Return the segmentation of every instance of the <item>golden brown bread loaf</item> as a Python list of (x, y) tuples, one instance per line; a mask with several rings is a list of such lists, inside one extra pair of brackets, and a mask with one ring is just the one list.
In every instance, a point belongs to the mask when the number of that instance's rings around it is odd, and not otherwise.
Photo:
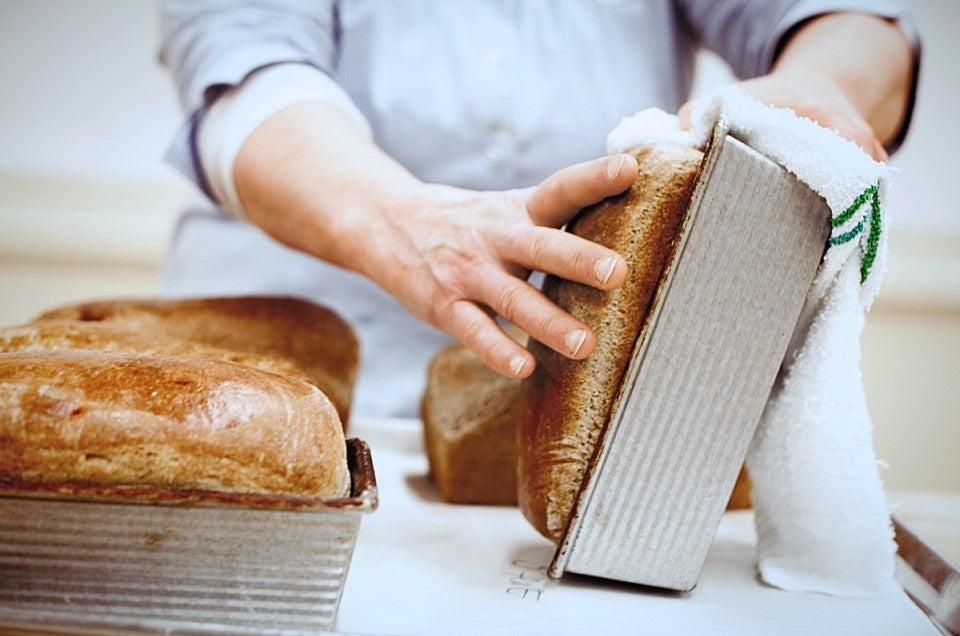
[(331, 310), (295, 297), (237, 297), (185, 299), (120, 299), (81, 303), (48, 311), (37, 318), (37, 322), (68, 320), (109, 324), (128, 332), (137, 332), (149, 339), (175, 339), (199, 342), (222, 350), (286, 360), (285, 367), (297, 366), (329, 397), (336, 407), (342, 421), (346, 426), (359, 362), (359, 344), (350, 326)]
[(0, 352), (0, 472), (2, 481), (127, 486), (231, 492), (278, 493), (324, 497), (345, 495), (350, 485), (342, 426), (335, 408), (319, 389), (306, 382), (215, 358), (185, 355), (142, 354), (81, 350)]
[(520, 380), (507, 378), (493, 371), (463, 344), (452, 344), (440, 350), (431, 360), (421, 408), (425, 441), (431, 476), (445, 502), (452, 503), (502, 505), (514, 505), (516, 501), (516, 477), (517, 443), (515, 412), (520, 386)]
[(288, 358), (274, 355), (263, 355), (212, 346), (201, 342), (160, 335), (148, 330), (137, 330), (134, 325), (121, 322), (87, 322), (72, 320), (51, 319), (0, 329), (0, 352), (29, 351), (86, 350), (126, 353), (208, 356), (231, 362), (243, 364), (288, 377), (297, 377), (314, 384), (313, 379), (300, 367)]
[(627, 192), (583, 211), (568, 227), (573, 233), (616, 250), (627, 259), (630, 274), (622, 286), (608, 293), (584, 285), (548, 276), (543, 291), (554, 302), (593, 328), (598, 339), (594, 353), (583, 361), (572, 361), (533, 340), (528, 346), (539, 362), (533, 375), (523, 383), (518, 410), (519, 443), (518, 496), (522, 511), (538, 531), (555, 542), (562, 539), (587, 466), (593, 455), (599, 434), (606, 424), (634, 346), (663, 273), (673, 256), (676, 240), (702, 159), (702, 152), (685, 146), (664, 144), (640, 148), (636, 154), (640, 167), (636, 180)]

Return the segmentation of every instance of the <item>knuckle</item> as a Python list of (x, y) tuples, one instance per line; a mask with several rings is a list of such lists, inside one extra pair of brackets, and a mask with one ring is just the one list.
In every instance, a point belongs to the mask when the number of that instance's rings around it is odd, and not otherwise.
[(545, 341), (553, 347), (558, 347), (563, 341), (566, 330), (566, 323), (564, 316), (551, 312), (539, 318), (537, 327), (540, 333), (544, 335)]
[(499, 292), (498, 304), (495, 308), (498, 312), (509, 320), (514, 321), (520, 316), (524, 308), (525, 298), (525, 289), (520, 285), (506, 285)]
[(576, 249), (572, 254), (570, 265), (571, 269), (569, 279), (575, 276), (577, 281), (588, 281), (593, 279), (593, 261), (598, 259), (592, 258), (585, 254), (583, 249)]
[(540, 231), (532, 234), (529, 238), (528, 250), (531, 261), (535, 264), (537, 269), (543, 269), (542, 266), (550, 251), (551, 236), (549, 232)]
[(502, 366), (504, 355), (503, 344), (497, 336), (500, 329), (484, 318), (478, 316), (465, 323), (460, 339), (465, 344), (471, 349), (487, 364), (495, 368)]
[(484, 320), (478, 316), (470, 319), (464, 323), (462, 336), (464, 341), (478, 348), (478, 344), (481, 340), (482, 333), (486, 325)]
[(442, 327), (448, 324), (452, 319), (454, 313), (452, 303), (443, 299), (428, 303), (425, 309), (425, 319), (431, 324)]
[(496, 340), (485, 343), (479, 347), (477, 353), (486, 363), (492, 366), (496, 366), (501, 362), (502, 354), (500, 343)]

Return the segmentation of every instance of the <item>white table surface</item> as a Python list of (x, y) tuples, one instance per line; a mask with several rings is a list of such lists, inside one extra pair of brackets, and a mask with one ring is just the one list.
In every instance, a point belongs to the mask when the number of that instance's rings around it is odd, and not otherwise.
[(697, 588), (683, 595), (572, 575), (555, 582), (543, 573), (553, 554), (553, 546), (533, 529), (516, 508), (443, 504), (428, 478), (419, 422), (412, 420), (359, 420), (351, 423), (349, 434), (366, 440), (371, 447), (380, 493), (380, 508), (361, 519), (359, 538), (340, 607), (337, 631), (360, 634), (597, 634), (839, 634), (918, 635), (940, 633), (918, 607), (899, 588), (877, 598), (859, 599), (783, 591), (759, 583), (754, 570), (755, 531), (749, 510), (725, 514)]

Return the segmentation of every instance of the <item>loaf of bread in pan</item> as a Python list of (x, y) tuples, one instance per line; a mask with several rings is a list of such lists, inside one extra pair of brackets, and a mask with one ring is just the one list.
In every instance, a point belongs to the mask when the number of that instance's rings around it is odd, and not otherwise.
[(424, 436), (431, 477), (445, 502), (465, 504), (516, 505), (516, 481), (517, 442), (515, 411), (521, 381), (502, 376), (490, 369), (476, 354), (460, 343), (444, 347), (430, 361), (426, 386), (421, 405)]
[(679, 145), (661, 144), (639, 148), (636, 153), (640, 168), (635, 182), (627, 192), (584, 210), (569, 226), (570, 232), (614, 249), (628, 260), (628, 279), (616, 290), (605, 292), (580, 284), (548, 276), (543, 290), (551, 300), (593, 328), (598, 339), (595, 351), (583, 361), (572, 361), (533, 340), (528, 346), (539, 362), (533, 375), (523, 383), (517, 415), (519, 428), (518, 497), (521, 510), (539, 532), (557, 543), (562, 538), (599, 436), (607, 422), (636, 342), (663, 274), (674, 255), (678, 235), (703, 157), (701, 151)]
[(27, 483), (152, 487), (175, 489), (287, 494), (322, 497), (346, 495), (349, 479), (343, 430), (336, 409), (322, 391), (306, 381), (211, 357), (64, 349), (47, 351), (17, 351), (0, 353), (0, 460), (0, 481)]
[(359, 343), (350, 326), (333, 311), (301, 299), (286, 297), (236, 297), (181, 299), (120, 299), (81, 303), (47, 311), (34, 321), (67, 320), (108, 324), (128, 332), (137, 332), (151, 340), (173, 339), (192, 341), (239, 353), (287, 360), (286, 366), (298, 366), (313, 383), (325, 393), (335, 405), (343, 423), (347, 423), (359, 361)]
[(182, 339), (135, 328), (135, 326), (121, 321), (111, 322), (97, 322), (60, 319), (51, 319), (0, 329), (0, 352), (29, 351), (82, 350), (132, 353), (201, 356), (208, 356), (235, 363), (248, 365), (265, 371), (314, 383), (313, 379), (300, 367), (287, 357), (275, 355), (259, 354), (218, 347), (193, 340)]

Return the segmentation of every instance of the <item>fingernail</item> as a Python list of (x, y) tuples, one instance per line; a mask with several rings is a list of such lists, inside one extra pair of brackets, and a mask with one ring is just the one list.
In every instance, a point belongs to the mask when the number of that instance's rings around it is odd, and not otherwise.
[(514, 377), (520, 377), (526, 363), (526, 357), (518, 355), (511, 359), (510, 364), (510, 370)]
[(618, 258), (614, 256), (609, 256), (595, 262), (594, 270), (595, 276), (599, 283), (604, 284), (608, 281), (614, 270)]
[(577, 355), (585, 340), (587, 334), (585, 330), (580, 329), (569, 333), (565, 339), (565, 345), (570, 355), (573, 356)]
[(608, 178), (612, 181), (617, 178), (626, 160), (625, 155), (621, 154), (607, 163), (607, 172)]

